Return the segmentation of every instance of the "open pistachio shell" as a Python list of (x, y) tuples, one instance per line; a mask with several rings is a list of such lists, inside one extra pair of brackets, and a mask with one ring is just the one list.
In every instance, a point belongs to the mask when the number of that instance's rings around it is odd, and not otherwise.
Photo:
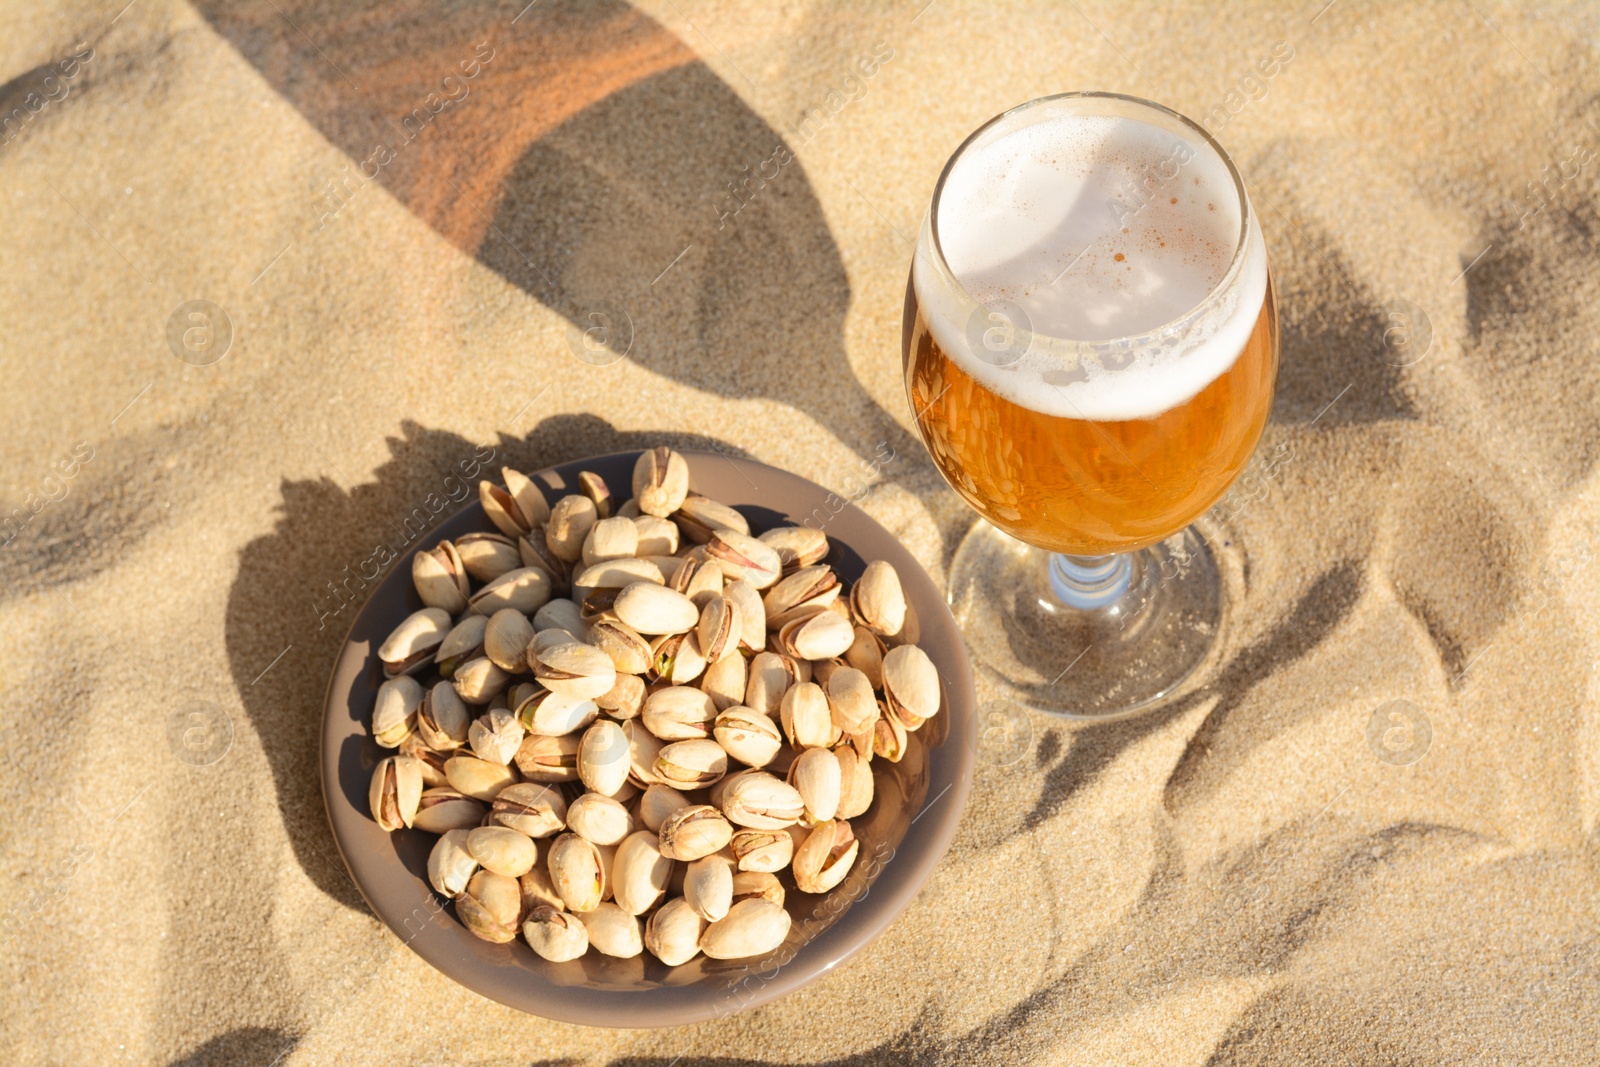
[(453, 616), (466, 609), (470, 586), (469, 577), (455, 545), (447, 539), (432, 548), (420, 551), (413, 557), (412, 572), (414, 586), (425, 605), (442, 609)]
[(522, 926), (522, 933), (529, 946), (541, 957), (551, 962), (563, 962), (579, 958), (588, 950), (589, 942), (587, 928), (578, 917), (547, 904), (532, 908)]
[(423, 789), (420, 760), (402, 755), (384, 758), (375, 768), (369, 791), (369, 803), (374, 819), (383, 830), (392, 831), (411, 826), (417, 811)]
[(428, 664), (451, 628), (450, 613), (439, 607), (426, 607), (405, 618), (379, 647), (378, 655), (386, 676), (391, 678), (417, 672)]

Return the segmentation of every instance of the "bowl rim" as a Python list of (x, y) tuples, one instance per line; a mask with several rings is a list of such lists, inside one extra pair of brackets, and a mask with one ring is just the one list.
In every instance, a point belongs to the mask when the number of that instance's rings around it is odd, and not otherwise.
[[(439, 519), (392, 560), (389, 569), (377, 577), (344, 636), (325, 690), (319, 744), (319, 776), (329, 828), (347, 873), (374, 916), (435, 969), (460, 985), (515, 1009), (552, 1020), (613, 1028), (674, 1026), (726, 1017), (771, 1002), (817, 979), (853, 958), (892, 924), (920, 893), (949, 847), (971, 791), (976, 743), (976, 699), (971, 662), (942, 592), (900, 539), (855, 505), (800, 475), (750, 459), (679, 449), (691, 466), (712, 461), (730, 463), (742, 473), (793, 481), (791, 488), (844, 502), (831, 521), (846, 512), (884, 539), (904, 584), (919, 586), (915, 601), (923, 639), (933, 625), (955, 654), (939, 664), (946, 695), (947, 733), (943, 742), (930, 748), (928, 793), (889, 858), (835, 919), (802, 944), (768, 976), (759, 971), (760, 986), (741, 995), (732, 981), (719, 991), (705, 980), (678, 985), (657, 984), (645, 989), (604, 989), (582, 984), (560, 985), (512, 960), (497, 968), (461, 950), (460, 938), (473, 950), (503, 948), (479, 941), (456, 921), (424, 878), (427, 899), (408, 911), (394, 900), (401, 887), (376, 883), (372, 876), (380, 866), (407, 870), (396, 854), (361, 854), (349, 838), (364, 824), (375, 833), (368, 810), (350, 803), (341, 778), (342, 749), (358, 734), (371, 747), (370, 733), (349, 730), (348, 700), (337, 694), (364, 674), (376, 652), (375, 642), (358, 654), (354, 635), (367, 624), (382, 591), (408, 574), (412, 557), (444, 539), (444, 528), (475, 512), (491, 527), (477, 498)], [(571, 489), (580, 470), (634, 462), (643, 450), (634, 449), (581, 458), (540, 468), (530, 476), (545, 489), (557, 478)], [(944, 811), (916, 835), (909, 828), (940, 804)]]

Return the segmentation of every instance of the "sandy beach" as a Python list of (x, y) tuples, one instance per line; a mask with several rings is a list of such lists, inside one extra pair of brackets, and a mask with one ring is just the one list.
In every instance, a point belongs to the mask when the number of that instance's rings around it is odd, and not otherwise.
[[(75, 1), (0, 10), (0, 460), (1, 805), (5, 1061), (20, 1064), (793, 1064), (1600, 1065), (1600, 468), (1600, 81), (1595, 7), (1318, 1), (1301, 6), (1121, 4), (506, 3)], [(900, 315), (914, 238), (940, 167), (969, 131), (1009, 105), (1085, 87), (1151, 97), (1203, 121), (1239, 164), (1266, 234), (1284, 333), (1278, 396), (1253, 468), (1216, 510), (1249, 559), (1220, 667), (1200, 693), (1138, 720), (1075, 729), (1023, 712), (1017, 746), (981, 752), (971, 801), (951, 851), (911, 910), (847, 967), (772, 1005), (700, 1027), (605, 1031), (552, 1023), (488, 1002), (442, 977), (371, 916), (338, 859), (317, 781), (319, 716), (334, 656), (381, 558), (469, 499), (461, 462), (524, 469), (655, 443), (748, 456), (831, 486), (899, 535), (938, 581), (972, 520), (916, 439), (900, 373)], [(174, 739), (192, 705), (210, 717), (203, 761)]]

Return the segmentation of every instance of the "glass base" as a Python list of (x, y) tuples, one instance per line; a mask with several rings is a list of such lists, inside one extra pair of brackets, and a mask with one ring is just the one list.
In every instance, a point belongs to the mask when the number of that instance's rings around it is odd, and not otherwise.
[(1026, 545), (981, 520), (966, 536), (951, 562), (949, 604), (979, 665), (1024, 705), (1066, 717), (1101, 720), (1153, 708), (1176, 694), (1219, 649), (1226, 602), (1224, 579), (1206, 538), (1192, 526), (1150, 548), (1094, 559), (1054, 554)]

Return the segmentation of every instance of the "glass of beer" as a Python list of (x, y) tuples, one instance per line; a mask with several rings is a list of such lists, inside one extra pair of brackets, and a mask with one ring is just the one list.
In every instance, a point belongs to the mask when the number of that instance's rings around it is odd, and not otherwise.
[(1221, 534), (1201, 518), (1245, 469), (1269, 417), (1279, 357), (1279, 332), (1263, 236), (1240, 175), (1226, 153), (1198, 124), (1161, 105), (1113, 93), (1069, 93), (1032, 101), (989, 120), (957, 149), (939, 178), (918, 242), (908, 286), (903, 347), (905, 381), (919, 432), (943, 477), (981, 517), (951, 562), (950, 601), (978, 660), (1030, 706), (1070, 716), (1102, 718), (1154, 706), (1185, 687), (1217, 652), (1227, 610)]

